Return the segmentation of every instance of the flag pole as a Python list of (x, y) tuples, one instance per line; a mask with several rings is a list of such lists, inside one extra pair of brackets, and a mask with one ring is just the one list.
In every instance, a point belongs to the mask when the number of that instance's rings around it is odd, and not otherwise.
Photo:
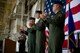
[[(68, 31), (68, 47), (67, 45), (68, 49), (68, 53), (69, 53), (70, 49), (69, 48), (69, 35), (70, 35)], [(68, 0), (69, 5), (68, 5), (70, 8), (70, 1), (72, 0)], [(68, 16), (69, 16), (69, 12), (68, 11)], [(68, 7), (68, 9), (69, 9), (69, 8)], [(68, 21), (69, 21), (69, 20), (68, 19)], [(69, 17), (68, 17), (68, 18), (69, 18)]]
[(69, 53), (69, 33), (68, 35), (68, 39), (67, 43), (68, 41), (68, 47), (67, 45), (68, 49), (67, 47), (68, 53)]
[[(68, 53), (69, 53), (69, 31), (68, 34), (68, 45), (67, 48), (68, 46), (67, 50), (68, 48)], [(69, 5), (70, 7), (70, 2)], [(68, 14), (69, 16), (69, 13)], [(69, 18), (69, 17), (68, 16), (68, 18)], [(69, 20), (68, 19), (68, 21), (69, 21)]]

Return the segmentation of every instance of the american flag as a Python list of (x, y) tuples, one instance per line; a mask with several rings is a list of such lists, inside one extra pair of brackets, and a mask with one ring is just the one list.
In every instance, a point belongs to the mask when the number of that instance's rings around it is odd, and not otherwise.
[[(76, 33), (80, 32), (80, 0), (71, 0), (70, 3), (70, 7), (72, 14), (74, 22), (75, 28), (75, 32), (73, 33)], [(65, 24), (64, 29), (65, 35), (66, 35), (70, 34), (68, 33), (69, 31), (68, 26), (69, 14), (68, 16), (69, 8), (69, 4), (68, 0), (66, 0), (66, 13)], [(64, 48), (65, 47), (69, 46), (68, 45), (68, 41), (67, 43), (68, 37), (67, 35), (65, 38)]]
[(54, 13), (52, 11), (53, 0), (46, 0), (45, 5), (45, 9), (44, 9), (46, 13), (47, 14), (51, 16), (53, 16)]
[[(80, 0), (73, 0), (69, 3), (71, 3), (70, 6), (72, 8), (70, 8), (72, 12), (73, 18), (75, 25), (76, 30), (75, 33), (80, 32)], [(68, 15), (69, 5), (68, 0), (66, 0), (66, 12), (65, 25), (64, 30), (66, 36), (68, 33)]]

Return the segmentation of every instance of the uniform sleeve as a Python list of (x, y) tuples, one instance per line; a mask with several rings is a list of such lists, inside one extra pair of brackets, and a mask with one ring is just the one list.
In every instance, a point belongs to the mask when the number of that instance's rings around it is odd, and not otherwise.
[(63, 14), (60, 14), (52, 18), (47, 18), (47, 22), (54, 25), (58, 26), (59, 25), (60, 27), (60, 23), (61, 25), (64, 21), (65, 17)]
[(29, 32), (25, 31), (25, 34), (28, 35), (28, 33)]
[(33, 28), (28, 28), (27, 31), (29, 33), (35, 33), (37, 31)]
[(39, 22), (41, 23), (36, 24), (36, 30), (42, 31), (45, 30), (45, 26), (44, 22)]
[(45, 26), (49, 28), (49, 23), (45, 20), (44, 19)]

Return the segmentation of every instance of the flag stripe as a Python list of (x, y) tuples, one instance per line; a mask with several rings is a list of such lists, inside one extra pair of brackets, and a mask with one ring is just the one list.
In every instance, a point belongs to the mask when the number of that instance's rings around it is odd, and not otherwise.
[(63, 48), (67, 48), (68, 46), (68, 40), (64, 40)]
[[(72, 13), (72, 14), (76, 14), (76, 13), (80, 12), (80, 4), (71, 9)], [(66, 19), (68, 16), (68, 10), (66, 13)]]
[[(75, 30), (74, 34), (75, 32), (75, 34), (79, 32), (80, 32), (80, 30)], [(65, 35), (68, 35), (68, 31), (67, 32), (66, 30)]]
[[(70, 5), (71, 3), (70, 8), (74, 8), (76, 6), (80, 4), (80, 0), (76, 1), (78, 0), (75, 0), (71, 1)], [(68, 9), (69, 4), (66, 4), (66, 11), (67, 13)]]
[(73, 0), (66, 0), (66, 4), (67, 4)]
[[(73, 24), (75, 24), (75, 28), (76, 30), (80, 30), (80, 21), (78, 21)], [(68, 23), (64, 28), (64, 32), (66, 32), (68, 29)]]
[[(74, 15), (73, 16), (74, 23), (75, 22), (80, 21), (80, 12)], [(68, 23), (68, 16), (65, 20), (65, 27)]]

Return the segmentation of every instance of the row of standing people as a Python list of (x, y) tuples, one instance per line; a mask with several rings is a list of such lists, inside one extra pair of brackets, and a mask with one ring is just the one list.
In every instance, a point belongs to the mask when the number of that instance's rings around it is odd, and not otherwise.
[(48, 49), (48, 53), (62, 53), (62, 46), (64, 39), (64, 30), (63, 32), (64, 24), (65, 16), (64, 15), (61, 11), (62, 7), (63, 6), (61, 1), (55, 1), (52, 8), (54, 13), (54, 16), (52, 17), (45, 15), (47, 14), (41, 11), (36, 11), (35, 16), (38, 20), (39, 18), (39, 20), (35, 25), (35, 19), (31, 17), (29, 20), (28, 27), (27, 31), (23, 32), (28, 35), (28, 53), (45, 53), (45, 40), (46, 42), (45, 28), (48, 27), (49, 29), (49, 38)]
[[(35, 16), (38, 20), (39, 18), (39, 20), (35, 25), (35, 18), (31, 17), (29, 19), (26, 25), (27, 25), (27, 30), (25, 32), (22, 28), (21, 33), (24, 33), (22, 35), (26, 34), (27, 36), (28, 34), (28, 42), (27, 40), (28, 46), (28, 53), (45, 53), (45, 43), (46, 39), (45, 32), (45, 27), (46, 27), (43, 21), (40, 17), (40, 14), (42, 14), (42, 11), (36, 11)], [(21, 47), (20, 49), (20, 53), (21, 53)], [(24, 36), (24, 38), (25, 38), (25, 37)], [(24, 39), (24, 41), (25, 41), (25, 40)]]

